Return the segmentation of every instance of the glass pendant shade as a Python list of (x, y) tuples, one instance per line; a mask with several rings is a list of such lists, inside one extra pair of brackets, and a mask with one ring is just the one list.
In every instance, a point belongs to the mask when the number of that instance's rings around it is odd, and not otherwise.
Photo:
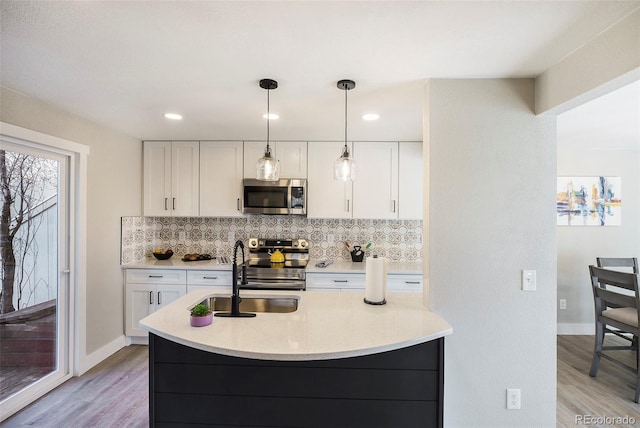
[(259, 159), (256, 164), (257, 172), (256, 178), (259, 180), (268, 181), (275, 181), (279, 179), (279, 160), (273, 158), (270, 151), (270, 149), (267, 145), (264, 156)]
[(345, 147), (343, 153), (335, 162), (334, 167), (334, 179), (343, 181), (354, 180), (357, 175), (357, 164), (355, 160), (350, 155), (346, 146)]

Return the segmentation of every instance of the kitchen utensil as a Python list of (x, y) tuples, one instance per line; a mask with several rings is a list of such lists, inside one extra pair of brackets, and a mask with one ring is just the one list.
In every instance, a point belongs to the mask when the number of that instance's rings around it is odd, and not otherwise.
[(285, 261), (285, 257), (283, 253), (278, 249), (275, 249), (275, 250), (272, 254), (269, 250), (270, 257), (270, 261), (273, 265), (273, 263), (279, 263), (277, 264), (284, 263)]

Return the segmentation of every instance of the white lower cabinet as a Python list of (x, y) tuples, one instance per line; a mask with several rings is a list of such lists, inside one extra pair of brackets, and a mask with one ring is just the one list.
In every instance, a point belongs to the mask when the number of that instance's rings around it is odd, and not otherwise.
[[(306, 286), (307, 290), (342, 291), (364, 291), (366, 286), (365, 273), (307, 273), (306, 279), (307, 283)], [(387, 274), (387, 292), (423, 292), (423, 275), (419, 274)]]
[(125, 320), (125, 335), (130, 336), (147, 336), (148, 332), (139, 327), (139, 321), (145, 317), (166, 305), (185, 295), (187, 291), (186, 280), (186, 272), (182, 270), (129, 269), (128, 269), (125, 274), (126, 307)]

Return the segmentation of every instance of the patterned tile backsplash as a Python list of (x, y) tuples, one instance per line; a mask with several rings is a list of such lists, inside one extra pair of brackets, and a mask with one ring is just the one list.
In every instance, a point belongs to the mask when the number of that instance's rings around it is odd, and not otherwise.
[(350, 260), (350, 255), (343, 242), (364, 247), (369, 241), (373, 245), (366, 255), (377, 254), (398, 262), (423, 262), (422, 220), (327, 219), (309, 219), (305, 217), (289, 216), (263, 216), (210, 218), (206, 217), (122, 217), (121, 238), (121, 263), (125, 264), (142, 260), (147, 257), (152, 257), (151, 253), (154, 248), (171, 248), (178, 257), (187, 253), (206, 253), (215, 256), (230, 256), (236, 239), (247, 241), (249, 237), (270, 238), (306, 238), (310, 244), (310, 255), (312, 259), (331, 259), (337, 262)]

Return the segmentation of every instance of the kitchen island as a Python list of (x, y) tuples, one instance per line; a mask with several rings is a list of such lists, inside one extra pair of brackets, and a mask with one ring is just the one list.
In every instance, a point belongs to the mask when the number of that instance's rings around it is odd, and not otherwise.
[(386, 306), (365, 305), (362, 293), (263, 291), (257, 292), (243, 291), (240, 296), (298, 296), (298, 310), (288, 313), (258, 313), (255, 318), (216, 318), (208, 327), (194, 328), (189, 325), (189, 308), (217, 293), (197, 289), (143, 319), (140, 325), (150, 332), (150, 426), (175, 426), (194, 423), (216, 426), (264, 426), (349, 427), (442, 426), (442, 414), (444, 336), (453, 333), (450, 325), (439, 316), (422, 307), (422, 294), (404, 293), (388, 294)]

